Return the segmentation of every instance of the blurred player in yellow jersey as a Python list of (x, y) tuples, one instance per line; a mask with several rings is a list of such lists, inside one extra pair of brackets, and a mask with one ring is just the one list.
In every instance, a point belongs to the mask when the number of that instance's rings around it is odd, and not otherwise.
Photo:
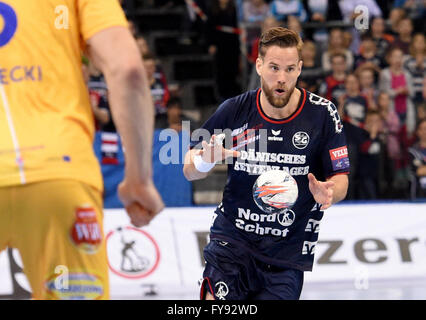
[(134, 225), (139, 227), (147, 224), (163, 207), (163, 202), (153, 184), (151, 176), (151, 152), (153, 121), (153, 106), (143, 66), (136, 44), (127, 27), (127, 22), (117, 0), (0, 0), (0, 251), (9, 246), (18, 249), (23, 259), (24, 269), (36, 299), (109, 299), (107, 259), (102, 226), (102, 180), (99, 166), (92, 150), (94, 123), (88, 96), (81, 70), (81, 54), (84, 50), (104, 74), (108, 83), (113, 118), (121, 136), (126, 153), (125, 177), (119, 188), (119, 195)]

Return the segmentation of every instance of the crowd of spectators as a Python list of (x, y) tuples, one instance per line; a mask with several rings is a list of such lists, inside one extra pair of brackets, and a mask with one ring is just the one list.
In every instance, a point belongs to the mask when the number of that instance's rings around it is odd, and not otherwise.
[[(195, 0), (177, 2), (186, 6), (194, 26), (193, 31), (201, 33), (206, 53), (213, 57), (219, 101), (260, 86), (254, 66), (256, 60), (259, 37), (262, 31), (274, 26), (283, 26), (298, 32), (304, 42), (302, 57), (304, 63), (298, 86), (328, 99), (335, 104), (344, 123), (351, 162), (350, 187), (347, 199), (379, 199), (424, 197), (426, 186), (426, 139), (425, 135), (426, 93), (426, 48), (424, 20), (425, 16), (425, 0), (397, 0), (391, 1), (365, 0)], [(158, 67), (151, 78), (151, 83), (162, 83), (161, 89), (153, 89), (158, 114), (167, 114), (167, 81)], [(149, 51), (143, 38), (136, 35), (141, 50)], [(141, 55), (148, 61), (148, 71), (153, 54), (147, 51)], [(173, 6), (175, 1), (157, 1), (162, 6)], [(366, 27), (355, 27), (360, 18)], [(205, 16), (201, 16), (195, 8), (199, 8)], [(153, 0), (151, 5), (155, 7), (157, 2)], [(361, 11), (355, 8), (363, 6)]]

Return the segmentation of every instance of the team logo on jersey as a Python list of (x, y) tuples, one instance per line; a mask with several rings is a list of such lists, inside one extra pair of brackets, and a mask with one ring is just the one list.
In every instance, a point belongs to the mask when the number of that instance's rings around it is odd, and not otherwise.
[(268, 139), (268, 141), (283, 141), (283, 137), (281, 137), (279, 136), (281, 132), (281, 130), (277, 130), (277, 131), (272, 129), (271, 131), (273, 136), (269, 136)]
[(80, 249), (84, 251), (89, 254), (92, 254), (96, 252), (100, 246), (102, 241), (102, 235), (101, 228), (98, 222), (95, 209), (89, 206), (84, 206), (76, 209), (76, 220), (73, 225), (70, 232), (70, 237), (72, 242)]
[(217, 283), (216, 283), (215, 287), (216, 291), (215, 296), (220, 300), (225, 300), (225, 298), (228, 294), (229, 293), (229, 289), (227, 285), (222, 281)]
[(298, 149), (302, 149), (306, 148), (309, 143), (310, 138), (308, 134), (305, 132), (299, 131), (293, 135), (292, 142), (295, 148), (296, 147)]
[(286, 211), (279, 214), (278, 213), (277, 219), (280, 224), (285, 227), (292, 225), (295, 219), (295, 213), (291, 210), (286, 210)]

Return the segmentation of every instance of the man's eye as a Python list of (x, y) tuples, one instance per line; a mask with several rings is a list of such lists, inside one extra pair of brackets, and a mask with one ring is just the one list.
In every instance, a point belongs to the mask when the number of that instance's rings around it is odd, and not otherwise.
[(276, 66), (271, 66), (272, 70), (277, 71), (280, 69)]
[(292, 67), (287, 69), (288, 72), (291, 72), (295, 69)]

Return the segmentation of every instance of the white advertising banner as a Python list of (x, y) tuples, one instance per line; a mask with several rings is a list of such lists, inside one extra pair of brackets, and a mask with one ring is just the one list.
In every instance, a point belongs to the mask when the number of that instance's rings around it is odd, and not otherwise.
[(426, 204), (394, 203), (384, 204), (336, 205), (327, 210), (321, 223), (319, 237), (315, 254), (315, 265), (312, 273), (306, 273), (306, 282), (325, 281), (331, 282), (340, 281), (354, 281), (358, 279), (367, 278), (371, 281), (378, 280), (426, 278)]
[[(377, 280), (426, 279), (426, 203), (395, 203), (385, 204), (336, 205), (327, 210), (320, 225), (319, 241), (315, 246), (315, 263), (313, 272), (305, 274), (305, 283), (331, 283), (356, 282), (365, 278), (371, 282)], [(177, 288), (175, 299), (180, 299), (179, 290), (183, 291), (198, 292), (198, 281), (202, 276), (204, 262), (202, 251), (208, 240), (208, 235), (214, 207), (193, 207), (189, 208), (168, 208), (155, 218), (149, 226), (142, 228), (132, 228), (124, 209), (105, 210), (104, 221), (112, 298), (143, 298), (156, 292), (158, 288)], [(22, 264), (16, 250), (11, 250), (0, 253), (0, 298), (25, 298), (28, 290), (28, 283), (23, 279)]]

